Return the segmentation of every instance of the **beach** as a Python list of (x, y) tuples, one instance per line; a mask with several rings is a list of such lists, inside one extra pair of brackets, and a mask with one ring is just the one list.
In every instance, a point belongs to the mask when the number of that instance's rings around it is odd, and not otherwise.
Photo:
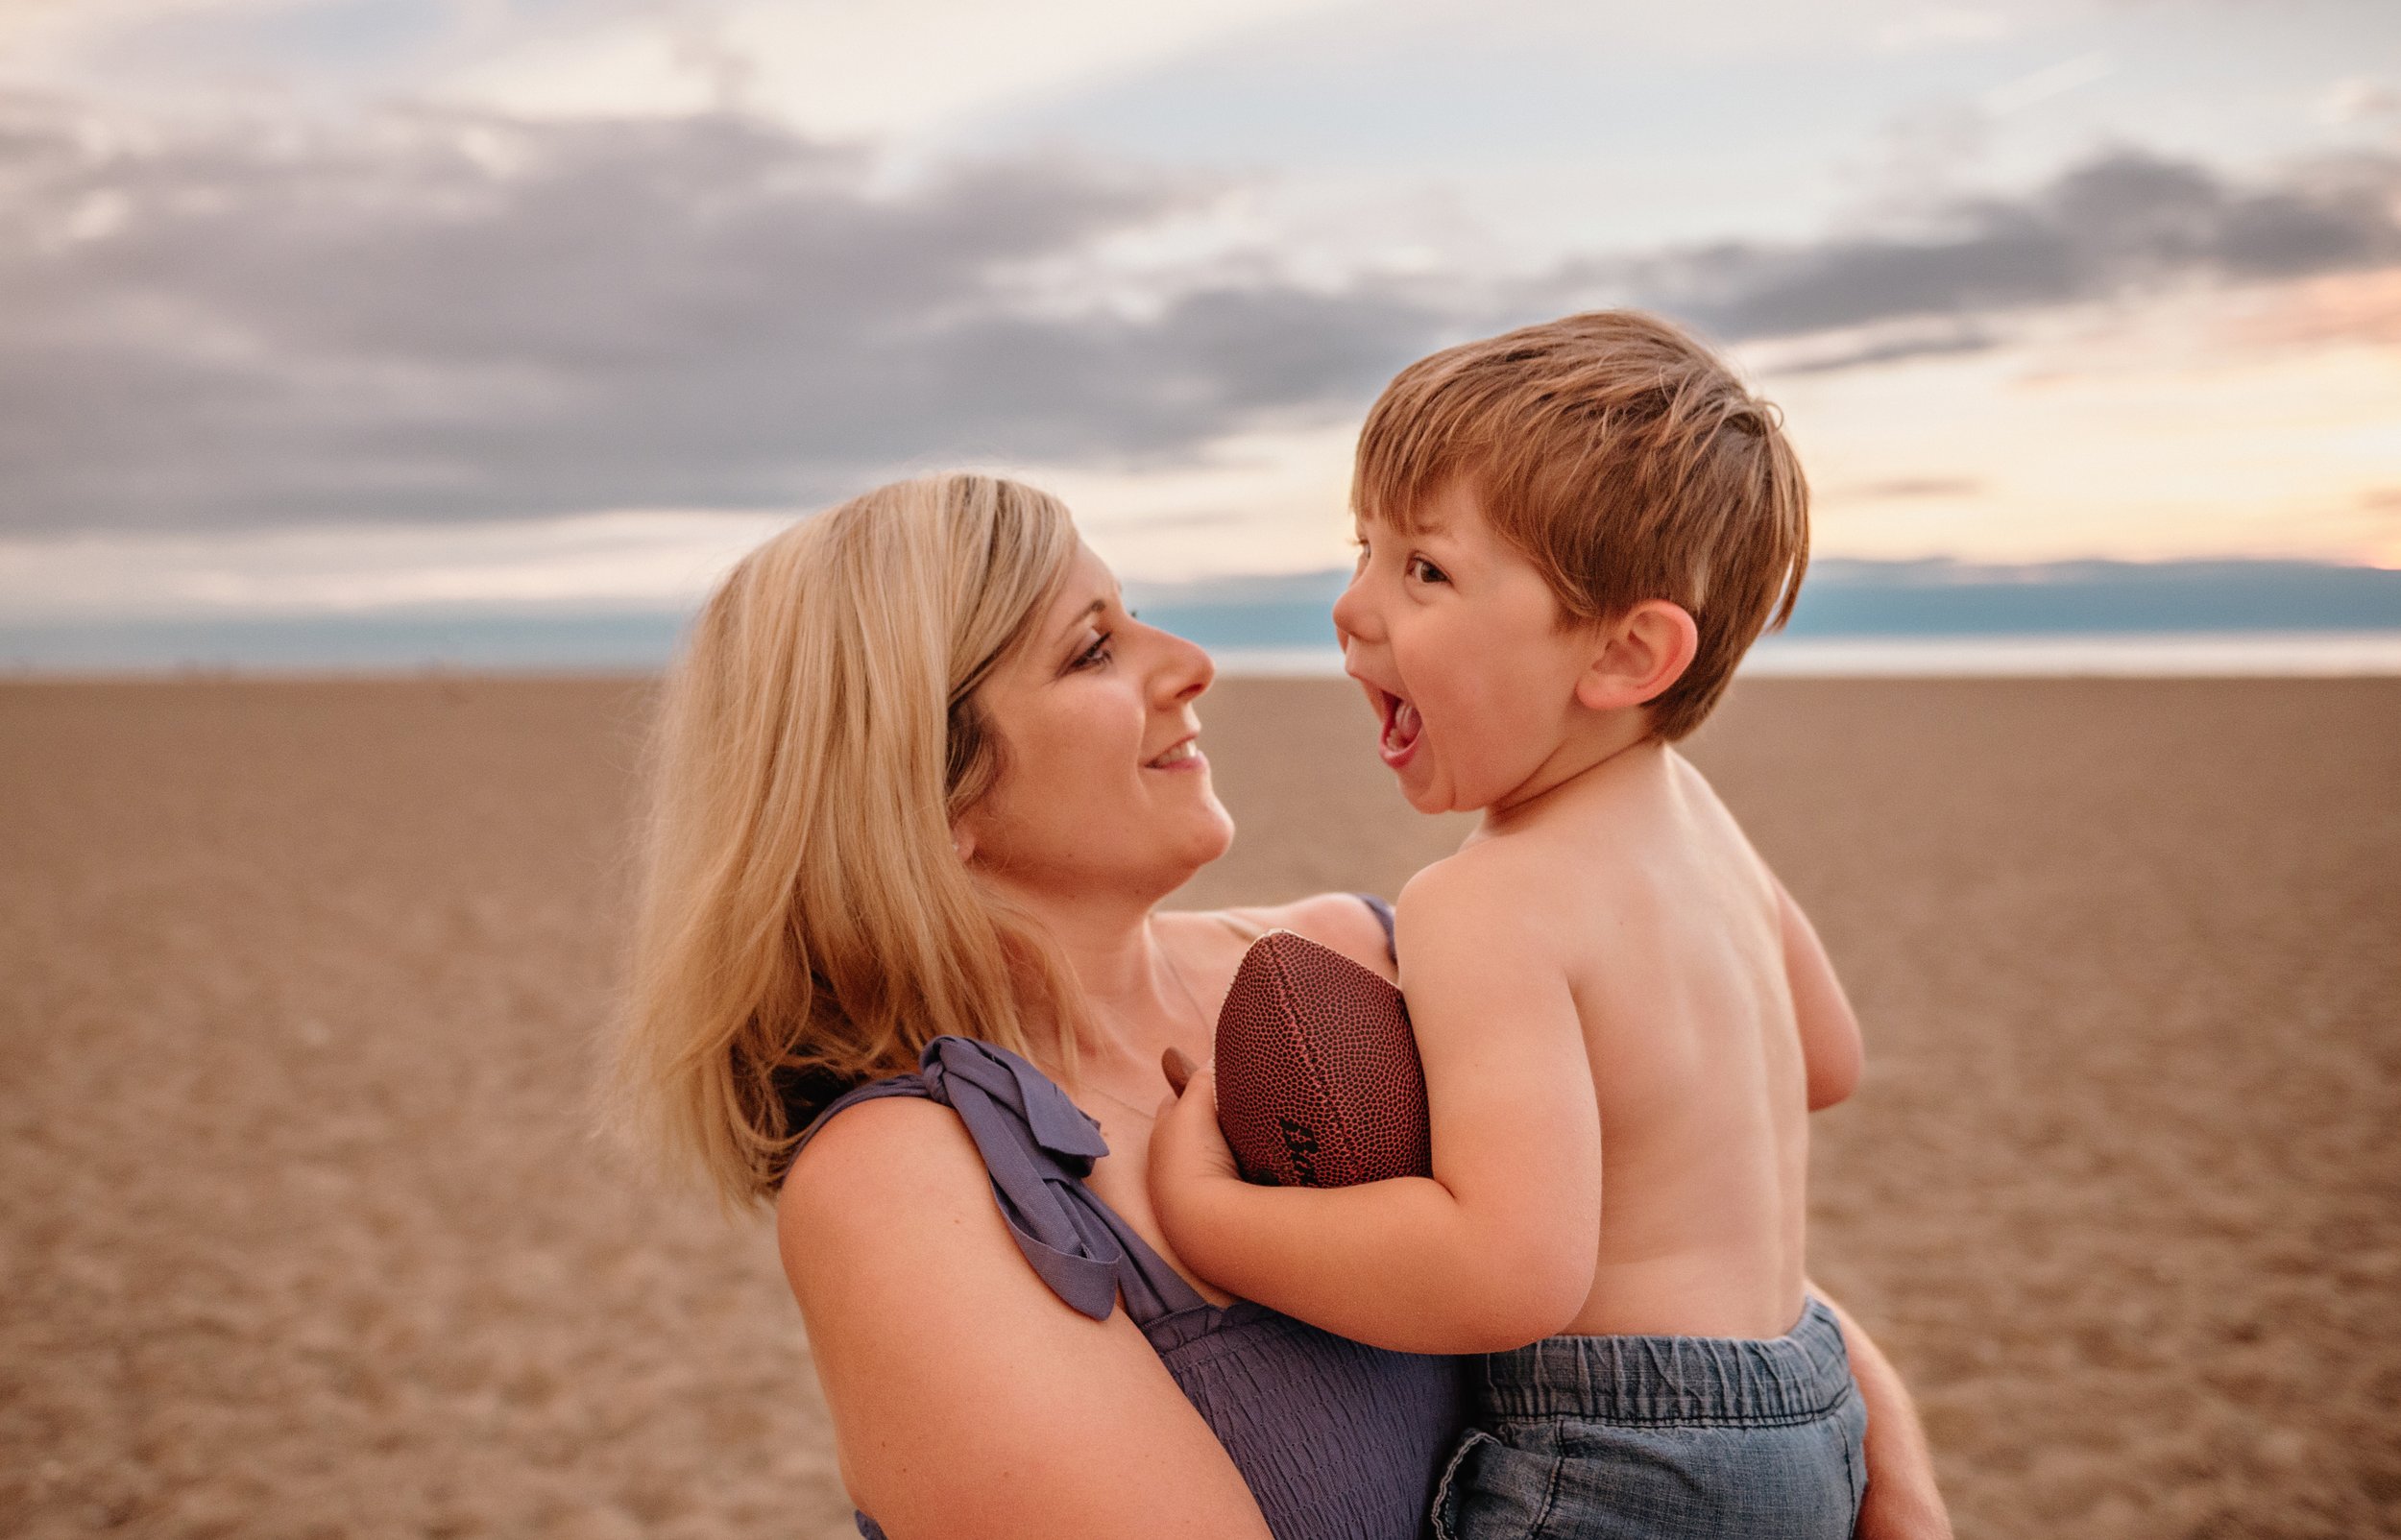
[[(656, 1184), (594, 1124), (589, 1087), (616, 1002), (649, 682), (441, 678), (0, 684), (0, 1533), (47, 1536), (835, 1536), (852, 1533), (806, 1343), (761, 1217), (728, 1222), (706, 1196)], [(1745, 680), (1689, 748), (1817, 925), (1865, 1023), (1869, 1064), (1857, 1096), (1816, 1119), (1812, 1271), (1878, 1336), (1918, 1394), (1962, 1536), (2352, 1536), (2401, 1533), (2401, 680)], [(1241, 834), (1182, 902), (1270, 902), (1334, 887), (1390, 893), (1467, 828), (1409, 812), (1372, 754), (1366, 709), (1333, 681), (1227, 680), (1201, 703), (1203, 744)]]

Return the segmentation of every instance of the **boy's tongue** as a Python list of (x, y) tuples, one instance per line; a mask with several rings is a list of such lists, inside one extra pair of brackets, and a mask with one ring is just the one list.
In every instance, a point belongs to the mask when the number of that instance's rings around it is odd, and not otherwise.
[(1421, 719), (1416, 707), (1409, 702), (1395, 700), (1387, 722), (1380, 746), (1382, 756), (1389, 765), (1396, 767), (1410, 757), (1421, 728)]

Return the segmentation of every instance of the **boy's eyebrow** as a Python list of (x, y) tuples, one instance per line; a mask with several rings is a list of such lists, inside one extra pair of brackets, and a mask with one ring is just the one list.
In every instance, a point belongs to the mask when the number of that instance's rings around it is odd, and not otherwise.
[(1409, 510), (1405, 518), (1387, 514), (1381, 517), (1380, 521), (1397, 530), (1403, 530), (1412, 535), (1440, 535), (1447, 533), (1450, 521), (1419, 506)]

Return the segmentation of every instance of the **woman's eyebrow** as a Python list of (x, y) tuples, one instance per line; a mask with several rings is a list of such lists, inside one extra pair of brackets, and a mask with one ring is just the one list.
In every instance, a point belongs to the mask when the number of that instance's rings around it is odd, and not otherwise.
[(1105, 611), (1109, 602), (1106, 596), (1093, 600), (1089, 605), (1076, 613), (1060, 629), (1057, 635), (1061, 640), (1069, 639), (1076, 629), (1087, 623), (1093, 616)]

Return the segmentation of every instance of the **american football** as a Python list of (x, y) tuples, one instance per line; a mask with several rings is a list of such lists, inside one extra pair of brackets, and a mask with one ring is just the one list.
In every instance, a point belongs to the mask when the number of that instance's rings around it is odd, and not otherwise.
[(1430, 1133), (1422, 1070), (1401, 993), (1378, 975), (1323, 946), (1281, 929), (1266, 934), (1250, 947), (1220, 1012), (1214, 1044), (1220, 1124), (1246, 1179), (1266, 1185), (1338, 1187), (1399, 1176), (1430, 1174)]

